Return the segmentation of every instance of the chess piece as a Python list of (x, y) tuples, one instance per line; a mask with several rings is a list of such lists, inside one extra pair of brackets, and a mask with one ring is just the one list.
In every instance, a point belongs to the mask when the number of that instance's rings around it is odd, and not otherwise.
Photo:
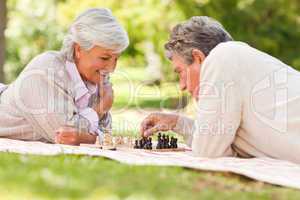
[(152, 138), (150, 136), (149, 141), (149, 149), (152, 150)]
[(106, 146), (112, 146), (113, 145), (112, 136), (111, 134), (107, 134), (105, 133), (103, 137), (103, 145)]
[(164, 133), (162, 136), (162, 149), (165, 149), (166, 147), (166, 137)]
[(123, 145), (124, 143), (124, 138), (121, 136), (117, 136), (115, 139), (115, 144), (118, 145)]
[(176, 138), (174, 138), (174, 148), (178, 148), (177, 141), (179, 140)]
[(123, 145), (130, 148), (132, 147), (131, 142), (131, 138), (126, 136), (127, 137), (123, 137)]
[(166, 138), (166, 148), (170, 148), (170, 144), (169, 141), (170, 143), (169, 135), (167, 135)]
[(148, 138), (144, 137), (143, 140), (145, 150), (146, 149), (148, 144)]
[(158, 139), (161, 139), (161, 132), (159, 132), (158, 135)]
[(147, 144), (146, 149), (147, 149), (151, 150), (152, 148), (152, 139), (150, 136), (147, 140)]
[(156, 149), (162, 149), (162, 142), (161, 133), (160, 132), (158, 133), (157, 142)]
[(138, 142), (140, 141), (136, 140), (135, 139), (135, 144), (134, 148), (137, 149), (139, 149), (139, 145)]
[(144, 149), (149, 149), (149, 141), (147, 140), (145, 144)]
[(142, 140), (143, 145), (143, 149), (147, 149), (147, 141), (144, 137)]
[(172, 136), (170, 140), (170, 148), (174, 148), (174, 137)]
[(141, 150), (144, 146), (143, 139), (140, 139), (139, 142), (139, 147)]

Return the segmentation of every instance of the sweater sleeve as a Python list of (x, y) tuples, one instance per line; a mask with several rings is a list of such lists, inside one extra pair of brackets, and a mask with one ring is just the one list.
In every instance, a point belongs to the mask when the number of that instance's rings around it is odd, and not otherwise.
[(221, 55), (209, 57), (202, 66), (200, 77), (201, 77), (199, 98), (197, 110), (197, 116), (193, 126), (192, 141), (192, 150), (197, 156), (210, 157), (232, 156), (235, 155), (231, 146), (234, 140), (236, 132), (240, 125), (242, 109), (242, 101), (240, 87), (240, 83), (238, 77), (238, 72), (237, 65), (230, 60), (225, 53)]
[(77, 128), (79, 132), (89, 132), (90, 124), (88, 120), (80, 115), (75, 105), (72, 97), (67, 93), (66, 89), (62, 87), (52, 78), (47, 74), (46, 70), (40, 70), (39, 69), (27, 71), (30, 73), (22, 73), (18, 78), (14, 84), (14, 93), (17, 107), (28, 122), (32, 126), (35, 133), (40, 135), (49, 142), (54, 142), (55, 134), (56, 130), (62, 126), (71, 126)]
[(186, 117), (182, 115), (179, 115), (175, 128), (173, 129), (177, 134), (182, 135), (184, 139), (186, 144), (190, 147), (191, 147), (193, 138), (193, 133), (195, 128), (194, 123), (195, 125), (195, 121), (193, 119)]

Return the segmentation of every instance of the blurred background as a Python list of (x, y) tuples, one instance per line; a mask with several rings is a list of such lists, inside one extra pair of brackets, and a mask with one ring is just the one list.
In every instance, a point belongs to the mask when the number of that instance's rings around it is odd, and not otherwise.
[(164, 56), (164, 44), (167, 40), (170, 31), (176, 24), (196, 15), (207, 15), (219, 20), (235, 39), (246, 42), (254, 47), (270, 54), (299, 70), (300, 66), (300, 13), (300, 0), (294, 0), (166, 0), (86, 0), (82, 1), (74, 0), (0, 0), (0, 82), (9, 83), (13, 81), (32, 58), (42, 52), (49, 50), (59, 50), (68, 27), (76, 15), (88, 8), (95, 7), (109, 7), (128, 32), (130, 40), (130, 46), (121, 57), (116, 73), (112, 77), (115, 94), (115, 100), (113, 110), (114, 126), (114, 133), (136, 133), (140, 122), (147, 113), (154, 111), (166, 111), (192, 113), (190, 108), (193, 103), (189, 98), (187, 94), (179, 92), (175, 76), (169, 62)]

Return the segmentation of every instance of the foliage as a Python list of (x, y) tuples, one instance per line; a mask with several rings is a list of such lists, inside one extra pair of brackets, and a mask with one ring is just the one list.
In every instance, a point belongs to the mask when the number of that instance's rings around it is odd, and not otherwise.
[(244, 41), (256, 48), (266, 52), (280, 59), (299, 70), (300, 68), (300, 58), (299, 53), (300, 49), (299, 45), (300, 39), (300, 17), (299, 13), (300, 5), (300, 0), (201, 0), (197, 2), (203, 2), (197, 4), (195, 0), (188, 0), (184, 1), (176, 0), (176, 3), (185, 14), (186, 18), (196, 15), (205, 15), (210, 16), (220, 21), (231, 34), (235, 40)]
[(46, 50), (56, 50), (60, 48), (63, 36), (66, 31), (68, 26), (77, 14), (90, 7), (107, 7), (111, 9), (116, 17), (118, 18), (128, 31), (131, 43), (121, 60), (121, 65), (132, 67), (142, 67), (146, 65), (144, 44), (147, 40), (153, 42), (156, 51), (160, 56), (163, 62), (163, 70), (167, 76), (167, 80), (173, 80), (170, 64), (164, 57), (164, 50), (163, 46), (167, 39), (170, 30), (175, 24), (187, 19), (194, 15), (207, 15), (215, 18), (220, 21), (233, 36), (237, 40), (245, 41), (256, 48), (265, 51), (300, 70), (300, 59), (299, 54), (300, 48), (298, 44), (300, 40), (300, 18), (299, 14), (300, 2), (297, 0), (187, 0), (183, 1), (179, 0), (128, 0), (124, 1), (112, 0), (108, 1), (102, 0), (87, 0), (83, 1), (71, 0), (45, 0), (41, 1), (31, 0), (8, 0), (9, 14), (8, 28), (6, 32), (8, 46), (7, 49), (6, 72), (9, 81), (13, 80), (32, 57)]
[(58, 49), (62, 39), (62, 35), (61, 28), (57, 25), (56, 18), (56, 7), (53, 0), (33, 1), (35, 0), (8, 0), (8, 27), (6, 31), (7, 46), (6, 51), (7, 58), (5, 68), (8, 83), (16, 78), (16, 77), (30, 60), (35, 56), (44, 51)]

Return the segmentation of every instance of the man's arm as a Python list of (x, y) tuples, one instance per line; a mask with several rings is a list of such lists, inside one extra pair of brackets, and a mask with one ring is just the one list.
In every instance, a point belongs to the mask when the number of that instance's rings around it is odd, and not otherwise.
[(206, 62), (208, 63), (201, 72), (200, 94), (198, 104), (196, 108), (197, 113), (194, 128), (192, 144), (192, 150), (197, 156), (208, 157), (213, 157), (230, 156), (234, 155), (232, 144), (234, 141), (237, 130), (239, 127), (241, 122), (242, 108), (241, 84), (240, 79), (241, 75), (237, 64), (232, 60), (228, 59), (228, 55), (222, 55), (217, 57), (216, 56), (212, 57)]
[(193, 138), (193, 133), (195, 129), (194, 123), (196, 122), (192, 119), (188, 117), (181, 115), (179, 115), (177, 120), (176, 125), (173, 129), (173, 131), (180, 135), (182, 135), (184, 139), (186, 144), (191, 147)]

